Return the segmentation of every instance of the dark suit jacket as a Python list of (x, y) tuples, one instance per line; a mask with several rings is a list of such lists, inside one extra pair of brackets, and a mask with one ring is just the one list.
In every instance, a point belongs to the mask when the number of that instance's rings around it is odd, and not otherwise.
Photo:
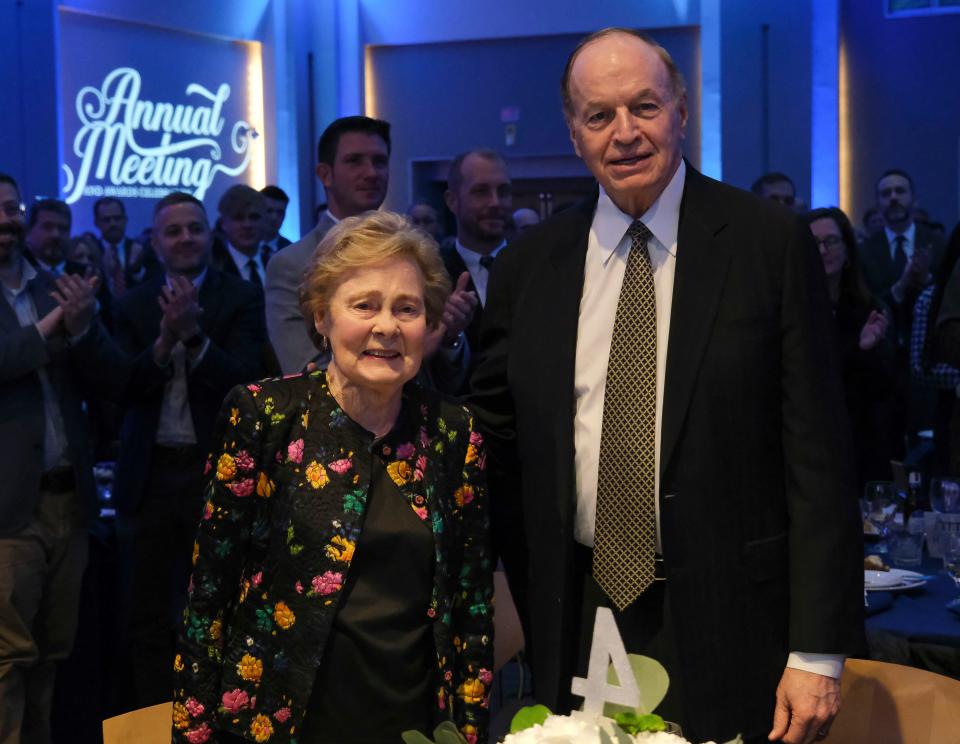
[[(913, 307), (919, 293), (904, 298), (902, 303), (895, 302), (890, 289), (900, 278), (900, 274), (897, 270), (891, 257), (891, 247), (886, 236), (886, 231), (882, 230), (863, 242), (859, 249), (860, 262), (864, 278), (870, 291), (892, 309), (894, 324), (900, 346), (909, 345), (913, 313)], [(940, 235), (917, 223), (915, 233), (915, 248), (925, 247), (930, 253), (931, 258), (930, 269), (931, 274), (935, 274), (943, 255), (944, 242)]]
[[(116, 338), (120, 348), (113, 347), (115, 362), (109, 371), (115, 398), (125, 409), (114, 495), (118, 511), (129, 514), (136, 511), (148, 476), (165, 388), (173, 373), (172, 368), (158, 368), (153, 359), (153, 344), (158, 335), (162, 313), (156, 300), (167, 277), (163, 274), (127, 293), (115, 306)], [(234, 385), (256, 379), (261, 375), (260, 354), (265, 342), (262, 296), (245, 281), (222, 273), (210, 266), (200, 290), (200, 304), (204, 311), (199, 324), (211, 342), (199, 365), (188, 373), (188, 398), (198, 445), (205, 450), (210, 446), (214, 421), (224, 396)], [(83, 342), (77, 347), (90, 355), (95, 352), (95, 345)]]
[[(93, 355), (86, 364), (81, 364), (61, 333), (46, 342), (33, 325), (22, 329), (15, 313), (5, 298), (0, 297), (0, 441), (3, 445), (0, 449), (0, 535), (16, 533), (28, 523), (38, 502), (40, 481), (43, 470), (43, 452), (45, 417), (39, 370), (44, 369), (57, 396), (68, 445), (67, 455), (74, 468), (78, 494), (86, 519), (91, 520), (96, 514), (96, 502), (86, 416), (82, 408), (89, 372), (93, 375), (106, 362)], [(54, 289), (52, 277), (45, 272), (39, 272), (27, 289), (36, 307), (38, 318), (42, 318), (57, 305), (49, 293)]]
[[(766, 734), (774, 708), (774, 692), (790, 651), (843, 654), (863, 650), (861, 538), (851, 450), (823, 269), (808, 228), (783, 208), (704, 177), (688, 166), (681, 210), (661, 431), (660, 524), (669, 598), (681, 663), (684, 706), (694, 740)], [(495, 461), (490, 473), (495, 536), (527, 623), (536, 698), (550, 706), (562, 706), (573, 674), (576, 624), (573, 526), (575, 511), (574, 432), (574, 377), (577, 328), (588, 234), (597, 197), (522, 234), (500, 257), (489, 290), (478, 366), (472, 380), (471, 398)]]

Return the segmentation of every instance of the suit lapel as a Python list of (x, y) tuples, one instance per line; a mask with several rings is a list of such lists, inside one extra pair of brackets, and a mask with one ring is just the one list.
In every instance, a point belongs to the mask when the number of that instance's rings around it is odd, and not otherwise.
[(688, 165), (680, 216), (676, 268), (674, 281), (661, 428), (660, 473), (665, 472), (682, 427), (701, 361), (717, 311), (730, 259), (730, 245), (720, 236), (728, 222), (714, 196), (704, 193), (707, 180)]

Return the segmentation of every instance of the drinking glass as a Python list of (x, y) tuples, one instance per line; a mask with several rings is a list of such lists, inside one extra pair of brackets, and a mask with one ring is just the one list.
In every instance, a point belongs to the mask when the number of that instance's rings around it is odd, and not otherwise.
[(894, 522), (899, 508), (903, 500), (894, 483), (887, 481), (871, 481), (865, 486), (864, 501), (868, 520), (874, 525), (880, 538), (873, 550), (878, 553), (886, 553), (890, 550), (886, 539), (889, 533), (890, 527)]
[[(960, 589), (960, 534), (950, 534), (945, 541), (943, 557), (943, 562), (945, 571), (951, 578), (954, 582), (957, 588)], [(960, 596), (947, 604), (948, 608), (960, 608)]]
[(932, 478), (930, 488), (930, 503), (933, 510), (942, 514), (953, 514), (960, 513), (960, 479), (954, 478)]

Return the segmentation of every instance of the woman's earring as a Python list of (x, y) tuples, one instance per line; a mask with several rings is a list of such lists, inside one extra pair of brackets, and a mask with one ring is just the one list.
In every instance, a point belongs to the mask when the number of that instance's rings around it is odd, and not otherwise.
[(328, 340), (326, 336), (320, 335), (320, 342), (321, 350), (325, 352), (328, 350), (329, 346)]

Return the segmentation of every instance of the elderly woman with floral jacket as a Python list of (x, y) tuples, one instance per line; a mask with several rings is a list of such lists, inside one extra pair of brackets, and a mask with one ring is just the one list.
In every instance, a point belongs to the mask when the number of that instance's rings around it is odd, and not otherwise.
[(457, 403), (413, 384), (430, 332), (438, 326), (449, 283), (432, 241), (394, 214), (374, 213), (343, 221), (326, 235), (302, 288), (304, 310), (333, 354), (328, 370), (235, 388), (224, 403), (218, 429), (219, 448), (209, 456), (207, 498), (194, 552), (194, 570), (175, 665), (173, 740), (193, 744), (216, 741), (397, 743), (403, 729), (430, 729), (441, 720), (453, 719), (469, 742), (485, 741), (492, 662), (492, 568), (489, 555), (483, 443), (468, 412)]

